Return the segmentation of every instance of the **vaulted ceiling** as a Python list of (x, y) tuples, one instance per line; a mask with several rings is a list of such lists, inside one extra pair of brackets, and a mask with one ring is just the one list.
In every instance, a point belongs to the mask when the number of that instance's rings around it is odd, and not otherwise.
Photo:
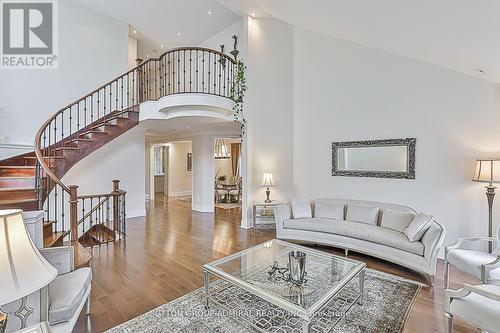
[(171, 47), (186, 45), (197, 45), (238, 20), (242, 16), (254, 13), (256, 17), (272, 16), (299, 28), (310, 30), (401, 55), (432, 64), (500, 83), (500, 0), (494, 0), (226, 0), (74, 0), (81, 4), (102, 12), (132, 25), (151, 48), (160, 46)]
[(498, 82), (500, 82), (500, 1), (496, 0), (306, 0), (217, 0), (222, 4), (239, 14), (249, 14), (253, 12), (258, 16), (273, 16), (294, 26), (332, 36), (416, 59), (422, 61)]
[(242, 18), (215, 0), (74, 0), (81, 5), (103, 13), (133, 26), (141, 40), (149, 49), (156, 48), (161, 52), (161, 44), (166, 48), (181, 46), (190, 46), (197, 45), (214, 35), (228, 26)]

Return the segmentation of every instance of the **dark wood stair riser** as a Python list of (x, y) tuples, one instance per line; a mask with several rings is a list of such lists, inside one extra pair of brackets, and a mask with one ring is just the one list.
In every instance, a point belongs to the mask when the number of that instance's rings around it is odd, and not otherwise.
[(25, 211), (29, 211), (38, 210), (38, 201), (35, 199), (27, 201), (20, 201), (12, 203), (2, 203), (2, 201), (0, 201), (0, 209), (21, 209)]
[(12, 187), (16, 188), (21, 187), (33, 187), (34, 189), (35, 183), (35, 178), (33, 177), (0, 177), (0, 188), (7, 188)]
[(36, 172), (35, 168), (31, 167), (19, 167), (14, 168), (10, 167), (5, 167), (0, 166), (0, 177), (24, 177), (35, 176)]
[(0, 200), (7, 200), (26, 199), (36, 199), (37, 197), (35, 189), (11, 189), (7, 190), (0, 190)]

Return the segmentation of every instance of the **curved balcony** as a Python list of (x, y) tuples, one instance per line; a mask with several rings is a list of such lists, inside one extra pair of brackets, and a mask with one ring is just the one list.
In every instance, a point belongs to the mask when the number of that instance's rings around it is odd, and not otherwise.
[[(168, 50), (158, 58), (149, 59), (58, 111), (44, 123), (37, 133), (35, 139), (36, 173), (36, 186), (39, 208), (46, 211), (45, 221), (53, 221), (56, 231), (69, 236), (73, 242), (79, 236), (77, 231), (79, 224), (84, 223), (89, 211), (93, 212), (104, 207), (97, 207), (103, 204), (100, 200), (93, 204), (92, 200), (85, 207), (85, 201), (96, 195), (78, 196), (75, 187), (64, 184), (61, 180), (65, 173), (80, 160), (138, 123), (140, 118), (139, 105), (144, 102), (156, 101), (166, 96), (193, 96), (202, 94), (218, 100), (228, 113), (234, 94), (234, 80), (236, 65), (236, 60), (219, 51), (197, 47), (185, 47)], [(167, 112), (172, 109), (172, 101), (161, 110)]]

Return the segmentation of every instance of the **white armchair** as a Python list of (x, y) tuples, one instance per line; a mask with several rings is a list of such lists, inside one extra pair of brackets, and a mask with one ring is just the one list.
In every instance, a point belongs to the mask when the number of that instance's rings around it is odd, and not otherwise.
[[(481, 279), (482, 283), (500, 283), (500, 246), (498, 246), (500, 243), (500, 226), (497, 231), (497, 237), (473, 237), (461, 238), (453, 245), (445, 248), (445, 262), (446, 266), (445, 271), (445, 289), (448, 288), (449, 280), (449, 275), (450, 265), (455, 267), (471, 275)], [(491, 254), (486, 251), (474, 250), (464, 248), (464, 245), (476, 243), (476, 244), (481, 242), (493, 244), (493, 248), (496, 248)]]
[(499, 323), (500, 313), (500, 286), (492, 285), (486, 285), (472, 286), (467, 284), (460, 290), (445, 290), (444, 314), (445, 318), (445, 333), (452, 333), (453, 329), (453, 318), (456, 316), (481, 329), (493, 333), (500, 333), (500, 327)]
[(92, 274), (91, 268), (86, 267), (74, 270), (74, 251), (73, 246), (65, 246), (63, 247), (57, 247), (40, 249), (40, 253), (44, 256), (47, 261), (58, 270), (58, 276), (48, 285), (48, 291), (41, 297), (45, 297), (46, 312), (42, 317), (46, 317), (54, 333), (62, 333), (71, 332), (85, 304), (86, 306), (86, 314), (90, 315), (90, 298)]

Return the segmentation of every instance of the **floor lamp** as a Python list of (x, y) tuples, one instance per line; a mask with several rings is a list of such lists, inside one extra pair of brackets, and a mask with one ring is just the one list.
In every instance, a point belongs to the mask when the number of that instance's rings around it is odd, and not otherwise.
[[(472, 181), (488, 183), (486, 187), (486, 194), (488, 202), (489, 216), (488, 233), (488, 237), (492, 237), (493, 229), (493, 217), (492, 213), (493, 205), (493, 200), (495, 195), (495, 191), (496, 187), (492, 184), (500, 182), (500, 160), (487, 159), (489, 160), (476, 160), (476, 168), (474, 176)], [(492, 244), (493, 243), (489, 242), (488, 249), (491, 254), (492, 251)]]

